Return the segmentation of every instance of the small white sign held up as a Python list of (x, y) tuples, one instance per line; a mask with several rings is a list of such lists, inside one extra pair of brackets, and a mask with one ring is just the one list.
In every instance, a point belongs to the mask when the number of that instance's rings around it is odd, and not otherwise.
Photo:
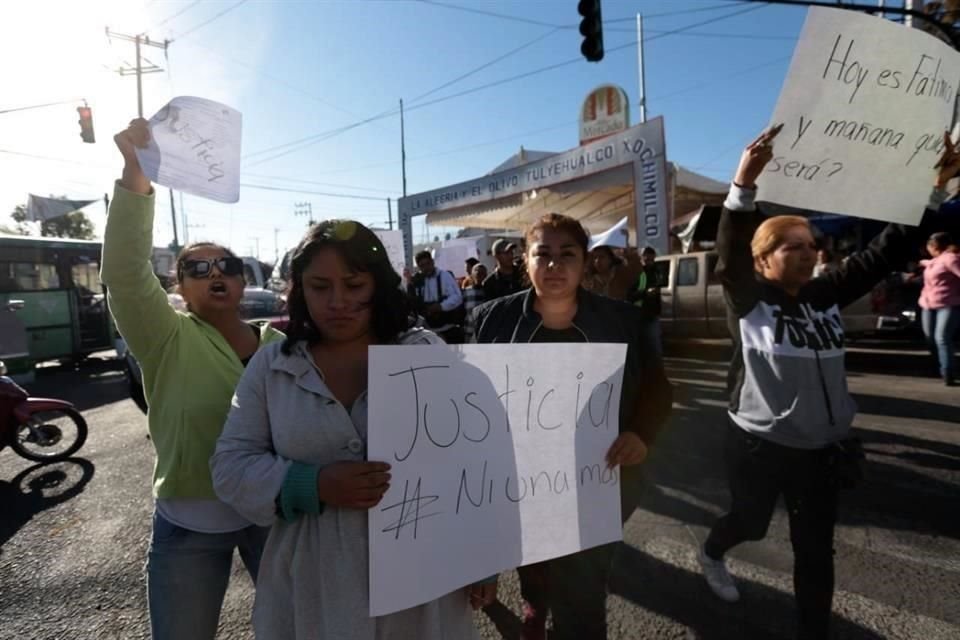
[(155, 183), (190, 194), (226, 203), (236, 203), (239, 199), (239, 190), (242, 116), (239, 112), (226, 105), (198, 97), (176, 97), (149, 120), (151, 140), (147, 149), (137, 149), (137, 157), (146, 176)]
[(956, 94), (960, 83), (960, 54), (927, 33), (854, 11), (811, 7), (771, 121), (785, 124), (774, 145), (774, 157), (758, 181), (760, 200), (795, 208), (916, 224), (931, 194), (935, 164), (943, 148), (943, 133), (951, 128)]
[(392, 266), (398, 275), (402, 275), (403, 271), (406, 266), (406, 260), (403, 242), (402, 232), (398, 230), (386, 230), (378, 229), (373, 231), (384, 245)]
[(369, 511), (370, 581), (370, 615), (378, 616), (417, 606), (502, 571), (621, 539), (619, 468), (607, 469), (604, 458), (617, 433), (625, 344), (495, 344), (456, 346), (377, 346), (370, 349), (369, 388), (368, 458), (392, 464), (391, 487), (378, 506)]
[(612, 227), (603, 233), (591, 236), (589, 246), (590, 250), (600, 246), (605, 246), (622, 248), (626, 248), (628, 244), (629, 233), (627, 217), (624, 217)]

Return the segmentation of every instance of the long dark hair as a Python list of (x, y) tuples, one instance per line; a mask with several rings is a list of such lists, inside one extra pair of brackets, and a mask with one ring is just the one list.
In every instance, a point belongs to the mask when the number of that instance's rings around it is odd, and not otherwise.
[(327, 220), (312, 226), (291, 255), (290, 264), (291, 269), (287, 303), (289, 314), (287, 337), (282, 347), (283, 353), (290, 355), (293, 345), (302, 340), (312, 344), (322, 340), (322, 336), (309, 315), (303, 288), (303, 272), (321, 249), (333, 248), (353, 271), (371, 273), (374, 279), (374, 292), (371, 302), (371, 330), (377, 343), (393, 343), (399, 334), (411, 327), (411, 308), (407, 296), (400, 288), (401, 278), (393, 269), (384, 246), (376, 234), (360, 223), (352, 220)]

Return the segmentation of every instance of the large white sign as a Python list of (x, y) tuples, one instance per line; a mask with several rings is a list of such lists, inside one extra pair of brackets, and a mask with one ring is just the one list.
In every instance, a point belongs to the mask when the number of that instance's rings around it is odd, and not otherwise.
[(461, 346), (375, 346), (370, 349), (369, 388), (368, 458), (392, 464), (392, 485), (378, 506), (369, 511), (370, 579), (370, 615), (377, 616), (416, 606), (502, 571), (621, 539), (619, 468), (607, 469), (605, 455), (617, 435), (625, 344), (497, 344)]
[(396, 230), (388, 230), (376, 229), (374, 232), (382, 242), (392, 265), (397, 274), (401, 276), (406, 266), (406, 260), (404, 248), (402, 231)]
[(960, 54), (927, 33), (854, 11), (811, 7), (772, 119), (785, 125), (774, 145), (774, 156), (758, 183), (760, 200), (803, 209), (916, 224), (931, 193), (935, 164), (943, 148), (943, 133), (951, 128), (955, 99), (960, 78)]
[(194, 97), (176, 97), (149, 120), (151, 140), (147, 149), (137, 149), (137, 157), (146, 176), (155, 183), (190, 194), (226, 203), (236, 203), (239, 199), (239, 192), (242, 115), (228, 106), (206, 99)]
[(627, 247), (629, 234), (627, 217), (624, 217), (612, 227), (603, 233), (591, 236), (589, 246), (590, 250), (600, 246), (605, 246), (623, 248)]

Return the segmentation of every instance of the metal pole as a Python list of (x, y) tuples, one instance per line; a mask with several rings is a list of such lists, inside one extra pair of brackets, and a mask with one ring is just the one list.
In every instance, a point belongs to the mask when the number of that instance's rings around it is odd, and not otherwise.
[(279, 250), (278, 237), (280, 229), (278, 227), (274, 227), (275, 247), (275, 265), (279, 264)]
[(401, 135), (401, 150), (402, 172), (402, 192), (403, 198), (407, 196), (406, 162), (405, 145), (404, 115), (403, 104), (403, 100), (400, 98), (400, 113)]
[(387, 198), (388, 214), (388, 227), (391, 231), (393, 229), (392, 206), (390, 198)]
[(176, 212), (174, 201), (174, 197), (172, 189), (169, 189), (170, 207), (171, 213), (171, 217), (173, 232), (173, 243), (175, 247), (179, 248), (179, 243), (177, 227)]
[(643, 32), (642, 15), (637, 13), (637, 35), (638, 41), (637, 45), (638, 57), (639, 89), (640, 94), (639, 107), (640, 123), (644, 123), (647, 121), (646, 114), (645, 72), (644, 65), (644, 45)]
[(136, 70), (137, 96), (138, 114), (138, 118), (143, 118), (142, 83), (142, 68), (141, 64), (140, 37), (138, 34), (135, 38)]
[(183, 230), (184, 240), (184, 245), (189, 245), (189, 225), (183, 199), (183, 193), (179, 192), (179, 204), (181, 215), (181, 225)]

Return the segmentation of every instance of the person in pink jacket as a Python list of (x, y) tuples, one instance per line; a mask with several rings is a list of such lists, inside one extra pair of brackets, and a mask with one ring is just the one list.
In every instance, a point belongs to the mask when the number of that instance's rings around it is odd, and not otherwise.
[(960, 254), (952, 250), (953, 240), (948, 232), (940, 232), (930, 236), (926, 248), (931, 256), (931, 260), (923, 260), (920, 264), (925, 267), (923, 277), (924, 284), (919, 300), (919, 305), (922, 310), (922, 327), (933, 354), (937, 357), (941, 374), (946, 385), (955, 386), (955, 376), (953, 337), (960, 322)]

